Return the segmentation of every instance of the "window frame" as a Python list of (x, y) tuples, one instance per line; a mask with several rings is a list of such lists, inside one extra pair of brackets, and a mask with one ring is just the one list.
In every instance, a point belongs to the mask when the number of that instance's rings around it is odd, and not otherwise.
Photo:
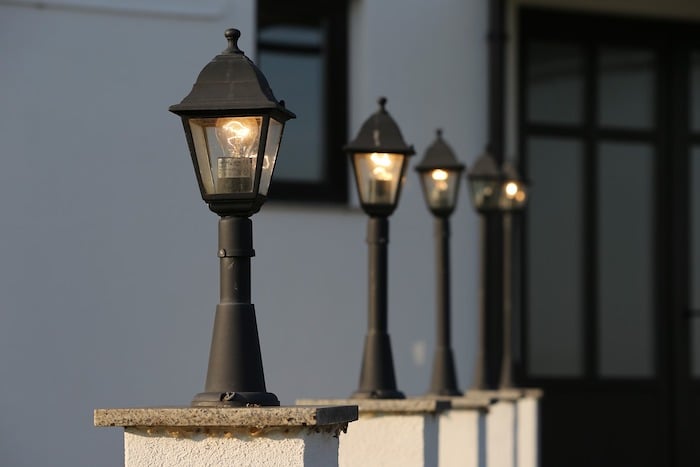
[(323, 62), (323, 88), (321, 97), (323, 102), (323, 136), (321, 177), (319, 181), (299, 181), (280, 178), (274, 174), (268, 197), (271, 201), (308, 202), (339, 204), (347, 204), (349, 200), (348, 185), (348, 159), (342, 148), (347, 143), (348, 110), (347, 21), (347, 1), (335, 2), (326, 2), (315, 0), (301, 3), (282, 0), (258, 0), (257, 26), (259, 31), (269, 26), (282, 25), (321, 27), (324, 39), (320, 47), (290, 44), (277, 41), (266, 41), (257, 36), (257, 45), (258, 55), (261, 51), (282, 52), (292, 54), (320, 54)]

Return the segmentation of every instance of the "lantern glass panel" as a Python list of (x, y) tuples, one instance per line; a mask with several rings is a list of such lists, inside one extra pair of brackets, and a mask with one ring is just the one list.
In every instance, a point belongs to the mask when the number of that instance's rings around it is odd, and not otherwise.
[(525, 184), (518, 180), (505, 180), (503, 183), (500, 204), (502, 210), (515, 210), (523, 208), (527, 200), (527, 192)]
[(435, 169), (422, 172), (421, 177), (423, 190), (426, 201), (430, 209), (435, 210), (450, 210), (455, 206), (456, 202), (457, 189), (459, 184), (460, 175), (459, 171), (440, 169)]
[(403, 167), (404, 155), (395, 153), (357, 153), (353, 154), (355, 172), (360, 198), (363, 203), (369, 205), (394, 205), (403, 174)]
[(273, 118), (270, 118), (269, 126), (267, 136), (263, 161), (259, 191), (261, 195), (267, 195), (272, 176), (274, 169), (282, 135), (284, 125)]
[(259, 116), (248, 116), (244, 117), (230, 117), (190, 119), (189, 122), (203, 186), (207, 194), (240, 193), (252, 193), (254, 186), (256, 166), (259, 147), (261, 127), (263, 118)]
[(496, 178), (473, 178), (470, 183), (473, 203), (477, 210), (494, 210), (499, 209), (501, 185), (501, 181)]

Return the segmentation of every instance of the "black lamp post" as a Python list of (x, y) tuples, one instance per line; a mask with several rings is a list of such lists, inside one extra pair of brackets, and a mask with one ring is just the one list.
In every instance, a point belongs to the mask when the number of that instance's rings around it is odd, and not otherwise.
[(200, 73), (191, 91), (179, 104), (171, 106), (169, 110), (181, 117), (202, 197), (212, 211), (219, 215), (220, 302), (217, 306), (205, 390), (195, 396), (192, 406), (269, 406), (280, 405), (275, 395), (266, 391), (254, 306), (251, 302), (250, 258), (254, 255), (250, 216), (259, 211), (266, 198), (280, 143), (285, 122), (296, 116), (284, 107), (283, 101), (277, 101), (263, 74), (236, 45), (241, 32), (229, 28), (225, 33), (229, 47), (210, 62)]
[(498, 214), (499, 210), (501, 182), (501, 175), (496, 160), (487, 149), (476, 161), (468, 173), (472, 202), (480, 217), (481, 268), (479, 294), (478, 327), (477, 352), (474, 379), (471, 387), (476, 390), (487, 389), (486, 372), (486, 354), (485, 350), (486, 340), (486, 295), (487, 275), (489, 270), (486, 258), (487, 231), (488, 221)]
[(459, 395), (451, 340), (450, 307), (449, 218), (455, 208), (461, 175), (465, 166), (457, 161), (453, 152), (442, 137), (442, 130), (437, 130), (437, 140), (428, 148), (422, 161), (415, 168), (420, 177), (424, 196), (429, 209), (435, 217), (436, 263), (436, 347), (434, 357), (431, 383), (429, 394), (433, 395), (448, 396)]
[(405, 398), (404, 394), (397, 389), (390, 340), (388, 333), (387, 292), (387, 271), (388, 217), (396, 208), (405, 176), (408, 156), (414, 155), (414, 148), (406, 144), (397, 125), (385, 108), (387, 98), (380, 98), (378, 111), (365, 121), (356, 138), (344, 147), (351, 159), (362, 208), (369, 215), (367, 237), (369, 248), (369, 277), (368, 330), (365, 342), (359, 389), (351, 396), (357, 398)]
[(527, 200), (527, 185), (518, 173), (516, 168), (511, 162), (504, 162), (501, 172), (502, 178), (500, 194), (500, 207), (503, 218), (503, 299), (503, 351), (501, 368), (500, 383), (500, 388), (510, 388), (514, 387), (512, 371), (512, 268), (513, 212), (523, 210)]

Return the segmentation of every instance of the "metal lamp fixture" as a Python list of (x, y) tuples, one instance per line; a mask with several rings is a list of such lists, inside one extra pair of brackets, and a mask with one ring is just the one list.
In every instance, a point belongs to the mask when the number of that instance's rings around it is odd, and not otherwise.
[(434, 357), (431, 383), (429, 394), (446, 396), (459, 395), (453, 353), (451, 344), (449, 241), (450, 232), (449, 217), (455, 209), (461, 175), (466, 166), (458, 162), (453, 152), (442, 137), (442, 130), (437, 130), (437, 139), (427, 150), (423, 159), (415, 168), (421, 179), (424, 196), (428, 207), (435, 216), (437, 313), (436, 314), (437, 323), (436, 348)]
[(229, 28), (225, 33), (229, 46), (201, 71), (191, 91), (179, 104), (171, 106), (169, 110), (181, 117), (201, 194), (211, 210), (219, 215), (220, 301), (216, 311), (205, 391), (196, 395), (192, 403), (196, 406), (279, 406), (279, 401), (275, 395), (266, 391), (254, 306), (250, 301), (250, 259), (254, 254), (252, 239), (252, 224), (249, 217), (258, 211), (266, 199), (285, 123), (296, 116), (284, 107), (284, 101), (277, 101), (263, 74), (238, 48), (239, 30)]
[(513, 211), (523, 209), (527, 201), (527, 184), (520, 176), (514, 164), (506, 160), (502, 166), (501, 173), (502, 182), (501, 183), (500, 208), (503, 211)]
[(486, 256), (488, 220), (499, 213), (500, 206), (501, 180), (501, 174), (496, 160), (487, 149), (475, 162), (468, 174), (468, 178), (472, 202), (476, 210), (481, 214), (480, 219), (481, 266), (479, 294), (477, 352), (472, 389), (479, 390), (487, 389), (486, 366), (486, 308), (487, 278), (489, 270)]
[(502, 177), (496, 160), (487, 149), (476, 161), (468, 173), (472, 201), (477, 211), (481, 213), (498, 211), (500, 209), (501, 197), (500, 198)]
[(512, 266), (513, 212), (522, 210), (527, 202), (527, 184), (520, 176), (514, 164), (507, 161), (502, 165), (501, 174), (500, 208), (503, 220), (503, 305), (503, 349), (500, 379), (500, 388), (512, 388), (514, 384), (512, 370), (512, 314)]
[(387, 330), (387, 269), (388, 217), (396, 208), (405, 176), (408, 156), (414, 155), (414, 148), (406, 144), (396, 123), (386, 110), (386, 97), (378, 100), (380, 108), (362, 126), (356, 138), (344, 147), (351, 159), (362, 209), (369, 215), (367, 237), (369, 249), (369, 308), (368, 331), (365, 341), (362, 367), (359, 387), (352, 397), (361, 398), (405, 398), (404, 394), (397, 389), (390, 340)]

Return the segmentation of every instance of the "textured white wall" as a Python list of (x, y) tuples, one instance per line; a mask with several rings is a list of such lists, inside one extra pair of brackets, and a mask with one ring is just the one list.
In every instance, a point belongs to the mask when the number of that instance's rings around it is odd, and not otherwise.
[[(215, 305), (218, 299), (217, 218), (201, 202), (179, 120), (166, 109), (187, 94), (200, 69), (225, 46), (223, 30), (234, 25), (243, 31), (241, 47), (253, 57), (254, 0), (223, 1), (219, 15), (157, 13), (162, 0), (144, 0), (156, 12), (119, 11), (134, 2), (111, 2), (112, 8), (85, 9), (75, 0), (70, 8), (34, 8), (0, 1), (0, 90), (0, 214), (0, 413), (0, 464), (10, 466), (66, 465), (77, 466), (121, 466), (122, 442), (113, 430), (91, 428), (91, 412), (96, 407), (186, 404), (203, 387)], [(345, 397), (356, 389), (366, 322), (366, 219), (360, 210), (270, 203), (253, 219), (257, 255), (253, 261), (253, 287), (268, 388), (288, 404), (301, 397)], [(439, 125), (460, 159), (469, 164), (485, 144), (486, 1), (354, 0), (351, 6), (351, 137), (375, 108), (378, 95), (389, 97), (388, 108), (418, 153), (411, 165), (421, 158)], [(427, 390), (434, 337), (433, 222), (424, 206), (416, 176), (411, 169), (399, 208), (391, 219), (389, 317), (399, 389), (417, 395)], [(457, 211), (453, 217), (453, 291), (454, 343), (460, 386), (467, 388), (472, 365), (477, 254), (475, 220), (463, 186)], [(39, 425), (49, 434), (39, 444), (26, 434)]]
[(486, 447), (487, 451), (486, 458), (489, 467), (513, 467), (517, 466), (516, 459), (516, 432), (517, 428), (516, 407), (517, 402), (513, 400), (500, 400), (491, 406), (488, 417), (486, 419)]
[(125, 467), (192, 467), (222, 467), (226, 466), (247, 467), (265, 466), (270, 467), (329, 467), (338, 465), (338, 439), (333, 433), (304, 430), (292, 436), (287, 432), (273, 432), (260, 436), (245, 435), (239, 432), (234, 436), (229, 436), (224, 432), (207, 435), (203, 434), (183, 435), (177, 431), (152, 435), (138, 429), (130, 428), (124, 432), (125, 456), (124, 463)]
[(484, 419), (488, 415), (482, 410), (467, 410), (451, 409), (439, 415), (439, 446), (438, 459), (440, 467), (486, 467), (485, 462), (486, 457), (484, 440), (486, 436)]
[(349, 424), (347, 433), (340, 435), (339, 458), (338, 464), (342, 467), (378, 466), (425, 467), (438, 465), (438, 416), (433, 414), (362, 414), (358, 420)]

